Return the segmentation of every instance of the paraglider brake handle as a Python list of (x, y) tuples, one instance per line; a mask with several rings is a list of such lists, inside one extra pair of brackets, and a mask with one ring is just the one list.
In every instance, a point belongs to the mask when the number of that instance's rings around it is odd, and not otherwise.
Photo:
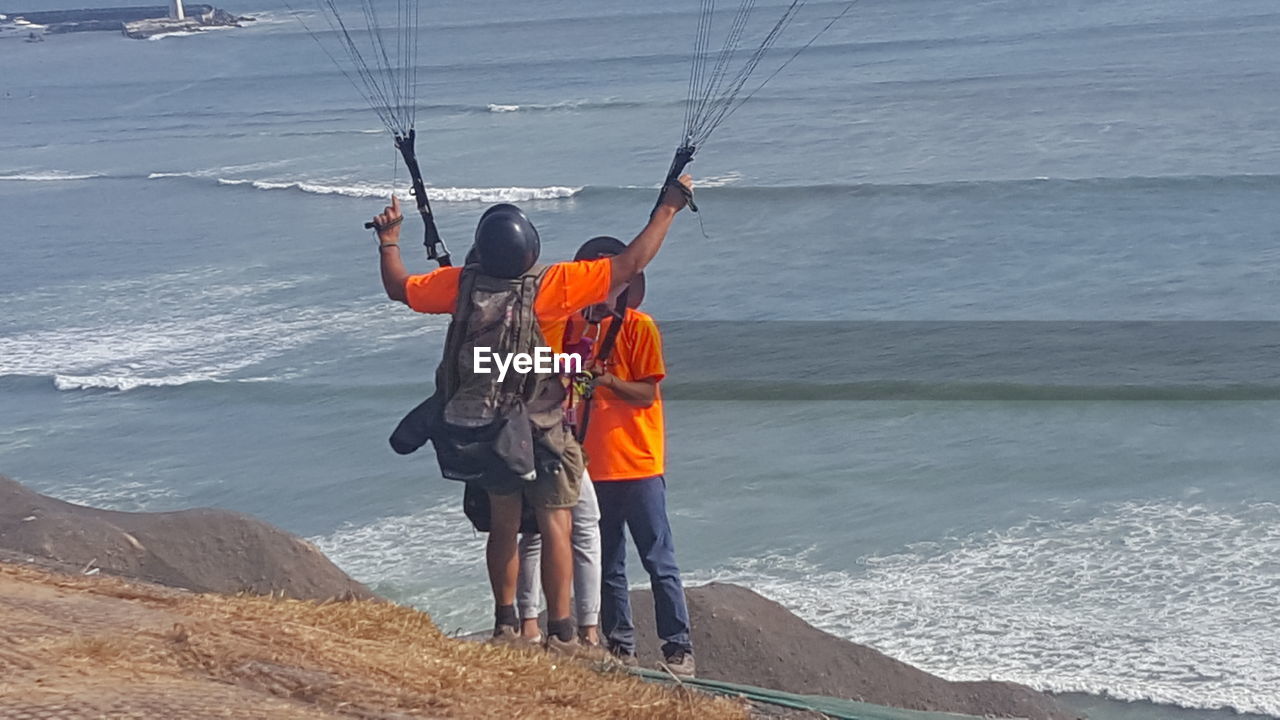
[(685, 168), (693, 159), (696, 147), (686, 144), (678, 148), (674, 157), (666, 178), (660, 190), (658, 199), (651, 214), (660, 207), (667, 188), (673, 185), (678, 186), (684, 195), (691, 211), (697, 214), (698, 208), (693, 198), (693, 191), (679, 183), (679, 179)]
[(682, 193), (685, 197), (688, 206), (691, 211), (695, 213), (700, 212), (694, 200), (694, 194), (692, 190), (684, 185), (678, 182), (678, 178), (674, 180), (669, 180), (667, 184), (676, 186)]
[(403, 222), (403, 215), (387, 225), (383, 226), (371, 221), (364, 224), (364, 229), (373, 229), (381, 232), (394, 227)]

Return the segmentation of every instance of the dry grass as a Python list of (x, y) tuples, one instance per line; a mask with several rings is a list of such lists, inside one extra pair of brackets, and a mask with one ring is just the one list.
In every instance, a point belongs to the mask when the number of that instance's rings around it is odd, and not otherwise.
[(656, 686), (622, 673), (552, 657), (538, 651), (496, 647), (448, 638), (421, 612), (385, 603), (365, 602), (317, 604), (274, 598), (195, 595), (107, 578), (75, 578), (0, 563), (0, 624), (42, 628), (36, 633), (16, 636), (21, 655), (47, 683), (61, 674), (96, 687), (109, 686), (115, 677), (137, 682), (202, 680), (303, 703), (323, 712), (354, 717), (563, 718), (650, 718), (727, 720), (747, 717), (744, 705), (682, 689)]

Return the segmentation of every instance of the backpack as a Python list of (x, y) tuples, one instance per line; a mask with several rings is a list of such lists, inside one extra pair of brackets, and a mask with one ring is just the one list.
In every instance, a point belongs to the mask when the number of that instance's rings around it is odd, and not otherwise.
[(477, 265), (469, 265), (461, 273), (457, 303), (446, 336), (443, 358), (436, 371), (436, 392), (404, 417), (389, 440), (398, 454), (412, 453), (429, 439), (434, 445), (443, 477), (468, 483), (469, 490), (534, 480), (540, 475), (561, 472), (564, 450), (573, 439), (564, 422), (563, 405), (565, 389), (560, 377), (554, 374), (518, 373), (511, 367), (500, 382), (498, 372), (475, 373), (475, 348), (485, 348), (496, 356), (533, 352), (546, 343), (534, 311), (534, 301), (546, 268), (535, 266), (518, 278), (496, 278), (482, 274)]

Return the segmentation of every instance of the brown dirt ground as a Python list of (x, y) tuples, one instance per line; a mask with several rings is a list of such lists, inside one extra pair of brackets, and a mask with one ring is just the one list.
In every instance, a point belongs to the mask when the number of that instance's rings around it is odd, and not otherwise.
[(318, 603), (268, 597), (203, 595), (108, 577), (76, 577), (21, 564), (0, 562), (0, 717), (22, 720), (78, 718), (279, 718), (617, 718), (736, 720), (748, 717), (746, 705), (681, 689), (657, 686), (608, 669), (550, 657), (541, 652), (470, 643), (446, 637), (425, 614), (391, 604), (365, 601)]

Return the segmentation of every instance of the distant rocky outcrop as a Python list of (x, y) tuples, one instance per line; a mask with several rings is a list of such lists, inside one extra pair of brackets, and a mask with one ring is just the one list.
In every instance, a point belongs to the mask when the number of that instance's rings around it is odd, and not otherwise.
[(141, 6), (11, 12), (6, 14), (15, 19), (20, 18), (39, 27), (41, 31), (50, 34), (103, 31), (123, 32), (128, 38), (143, 39), (159, 34), (175, 32), (196, 32), (215, 27), (240, 27), (254, 18), (238, 16), (207, 4), (186, 4), (186, 16), (183, 20), (169, 19), (169, 6)]
[(0, 552), (11, 557), (31, 556), (46, 565), (91, 572), (96, 568), (105, 573), (203, 592), (277, 594), (299, 599), (362, 599), (375, 597), (371, 591), (345, 574), (312, 545), (293, 535), (247, 515), (218, 509), (199, 509), (157, 513), (116, 512), (85, 507), (42, 495), (0, 476)]
[(135, 39), (145, 39), (157, 35), (176, 32), (199, 32), (209, 28), (230, 27), (241, 27), (243, 22), (252, 22), (252, 18), (236, 16), (222, 9), (211, 8), (206, 12), (191, 15), (181, 20), (166, 18), (145, 19), (124, 24), (123, 31), (126, 36)]
[[(1034, 720), (1074, 720), (1082, 715), (1062, 706), (1049, 696), (1022, 685), (1005, 682), (950, 682), (889, 657), (877, 650), (838, 638), (815, 628), (780, 605), (742, 586), (713, 583), (687, 589), (686, 594), (692, 623), (698, 674), (702, 677), (797, 693), (831, 696), (908, 709), (960, 713), (982, 717), (1013, 717)], [(631, 598), (641, 663), (649, 667), (661, 659), (654, 627), (652, 594), (647, 590), (634, 591)]]

